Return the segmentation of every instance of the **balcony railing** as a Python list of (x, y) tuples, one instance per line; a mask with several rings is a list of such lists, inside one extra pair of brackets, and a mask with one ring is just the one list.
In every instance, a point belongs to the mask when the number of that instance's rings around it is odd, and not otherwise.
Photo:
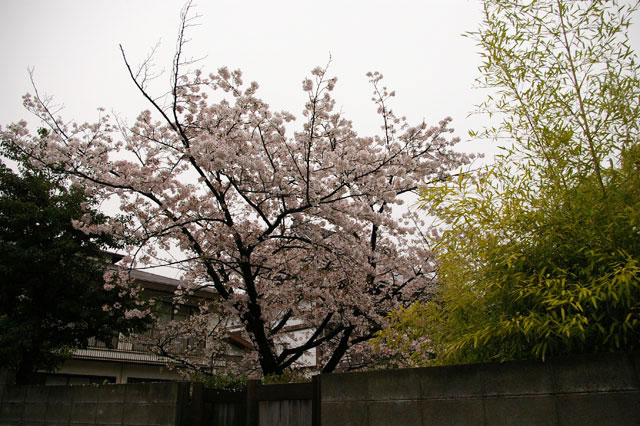
[[(120, 335), (107, 342), (103, 342), (95, 338), (90, 338), (88, 342), (87, 348), (109, 349), (118, 351), (135, 352), (150, 353), (149, 347), (148, 343), (144, 343), (145, 338), (154, 337), (156, 332), (155, 330), (146, 331), (143, 336), (135, 335), (128, 336)], [(199, 354), (204, 349), (205, 345), (196, 341), (195, 339), (187, 338), (177, 338), (172, 345), (172, 349), (177, 352), (183, 352), (191, 345), (192, 350)]]

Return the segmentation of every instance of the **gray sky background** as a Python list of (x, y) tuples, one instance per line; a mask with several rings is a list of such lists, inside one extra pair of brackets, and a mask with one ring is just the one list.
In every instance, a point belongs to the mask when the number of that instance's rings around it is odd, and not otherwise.
[[(189, 30), (190, 41), (186, 55), (205, 58), (200, 64), (207, 73), (223, 66), (243, 69), (245, 81), (256, 81), (262, 86), (258, 94), (276, 110), (285, 109), (299, 117), (305, 99), (300, 83), (315, 65), (324, 65), (332, 55), (330, 74), (339, 77), (335, 95), (338, 105), (363, 135), (378, 131), (380, 122), (371, 99), (371, 90), (364, 73), (377, 70), (384, 74), (386, 85), (398, 93), (392, 105), (397, 115), (405, 115), (413, 122), (435, 123), (447, 115), (453, 116), (457, 135), (466, 140), (468, 128), (477, 128), (486, 122), (487, 117), (467, 116), (486, 95), (483, 90), (473, 88), (480, 59), (473, 41), (460, 35), (476, 28), (480, 20), (481, 0), (427, 0), (423, 1), (337, 0), (310, 1), (304, 0), (222, 0), (195, 2), (199, 26)], [(114, 111), (131, 122), (139, 111), (148, 107), (128, 77), (118, 45), (123, 44), (130, 63), (139, 65), (159, 40), (160, 46), (155, 55), (157, 70), (170, 71), (183, 0), (0, 0), (0, 49), (2, 60), (0, 126), (23, 118), (34, 124), (37, 120), (22, 108), (21, 95), (32, 91), (27, 68), (34, 67), (36, 84), (41, 92), (52, 96), (65, 107), (62, 115), (66, 120), (93, 121), (97, 116), (96, 108), (101, 106)], [(155, 81), (156, 95), (168, 87), (169, 76), (167, 72)], [(631, 30), (636, 46), (640, 45), (639, 24)]]
[[(330, 74), (339, 77), (335, 95), (338, 105), (362, 135), (378, 131), (380, 122), (371, 99), (371, 90), (365, 75), (367, 71), (380, 71), (385, 77), (385, 84), (398, 93), (391, 106), (398, 115), (406, 115), (412, 123), (424, 120), (434, 124), (445, 116), (452, 115), (457, 135), (467, 140), (467, 131), (486, 123), (487, 117), (467, 116), (487, 94), (482, 90), (473, 88), (480, 59), (474, 42), (460, 34), (475, 29), (480, 21), (481, 0), (397, 0), (393, 1), (367, 0), (282, 0), (195, 1), (199, 26), (189, 29), (191, 41), (186, 48), (187, 56), (206, 57), (199, 65), (208, 73), (222, 66), (243, 69), (245, 81), (257, 81), (261, 87), (258, 93), (275, 110), (286, 110), (299, 117), (305, 99), (300, 83), (316, 65), (325, 65), (331, 54)], [(136, 65), (142, 62), (156, 43), (161, 42), (154, 59), (158, 70), (170, 71), (183, 0), (0, 0), (0, 50), (2, 58), (0, 126), (23, 118), (35, 125), (37, 120), (22, 108), (21, 95), (32, 91), (27, 69), (32, 66), (39, 91), (52, 96), (65, 107), (62, 115), (66, 120), (93, 121), (97, 116), (96, 107), (105, 107), (131, 122), (140, 111), (148, 107), (129, 79), (118, 45), (123, 44), (130, 63)], [(169, 77), (168, 71), (154, 82), (157, 95), (168, 87)], [(636, 46), (640, 45), (640, 31), (637, 24), (631, 32)], [(487, 148), (473, 143), (467, 150), (483, 150)]]
[[(299, 117), (305, 98), (300, 84), (315, 65), (325, 65), (331, 56), (330, 74), (339, 77), (335, 95), (338, 105), (363, 135), (376, 132), (380, 123), (371, 99), (371, 90), (365, 75), (367, 71), (380, 71), (385, 77), (385, 84), (398, 93), (392, 105), (398, 115), (405, 115), (413, 122), (435, 123), (447, 115), (453, 116), (457, 135), (464, 136), (473, 121), (464, 118), (483, 97), (482, 91), (471, 89), (479, 61), (473, 41), (460, 36), (462, 32), (475, 29), (480, 18), (480, 3), (474, 0), (430, 1), (307, 1), (303, 0), (245, 1), (216, 0), (195, 2), (200, 26), (190, 29), (186, 55), (205, 58), (200, 64), (208, 73), (224, 65), (242, 69), (246, 81), (256, 80), (262, 87), (258, 93), (275, 110), (285, 109)], [(90, 122), (97, 117), (96, 108), (100, 106), (117, 112), (130, 121), (147, 106), (128, 77), (118, 45), (123, 44), (131, 64), (139, 64), (157, 42), (161, 43), (155, 57), (156, 69), (170, 71), (183, 0), (98, 1), (62, 0), (3, 0), (0, 21), (2, 64), (0, 125), (23, 119), (35, 124), (36, 120), (23, 109), (21, 95), (32, 90), (26, 68), (34, 67), (37, 88), (64, 105), (63, 118)], [(168, 72), (156, 81), (157, 93), (169, 86)]]

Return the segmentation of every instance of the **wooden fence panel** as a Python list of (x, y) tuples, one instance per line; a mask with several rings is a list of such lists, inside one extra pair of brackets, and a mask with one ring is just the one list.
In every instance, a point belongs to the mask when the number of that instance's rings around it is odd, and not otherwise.
[(271, 400), (259, 402), (259, 426), (312, 426), (312, 401), (310, 400), (285, 400), (277, 401)]
[(205, 404), (204, 409), (204, 414), (203, 418), (207, 420), (203, 424), (209, 426), (245, 426), (244, 415), (245, 405), (241, 403), (219, 402), (213, 403)]
[(202, 397), (203, 399), (203, 419), (202, 426), (245, 426), (246, 422), (246, 391), (229, 391), (208, 389), (204, 389)]
[(314, 388), (313, 383), (298, 383), (294, 384), (264, 385), (257, 384), (256, 388), (256, 399), (258, 402), (258, 426), (312, 426), (313, 412), (312, 404)]

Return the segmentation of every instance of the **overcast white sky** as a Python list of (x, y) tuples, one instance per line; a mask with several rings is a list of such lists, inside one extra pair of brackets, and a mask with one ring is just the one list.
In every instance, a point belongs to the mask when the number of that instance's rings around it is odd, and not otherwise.
[[(372, 102), (365, 72), (377, 70), (384, 74), (386, 85), (398, 94), (392, 106), (398, 115), (405, 115), (412, 121), (426, 120), (433, 124), (450, 114), (461, 137), (469, 126), (466, 116), (483, 97), (480, 90), (471, 90), (479, 61), (472, 40), (461, 37), (461, 33), (475, 28), (479, 19), (480, 4), (477, 0), (417, 1), (276, 0), (268, 1), (200, 0), (196, 5), (200, 26), (191, 30), (187, 54), (196, 57), (207, 56), (202, 65), (205, 71), (214, 71), (222, 65), (243, 70), (246, 81), (255, 80), (262, 86), (258, 94), (275, 109), (285, 109), (299, 116), (304, 100), (301, 82), (315, 65), (325, 65), (332, 54), (331, 74), (338, 76), (337, 103), (363, 134), (377, 131), (379, 123)], [(5, 0), (1, 2), (0, 21), (2, 64), (0, 119), (2, 125), (24, 118), (36, 123), (21, 106), (21, 96), (31, 90), (27, 68), (34, 67), (37, 87), (65, 105), (64, 118), (86, 121), (95, 119), (97, 106), (115, 110), (131, 120), (147, 106), (130, 81), (123, 64), (118, 45), (122, 43), (132, 64), (140, 63), (157, 41), (162, 42), (155, 61), (159, 69), (170, 70), (183, 0), (96, 1), (74, 0)], [(167, 84), (170, 78), (166, 74), (159, 81)]]
[[(434, 124), (447, 115), (453, 116), (456, 134), (466, 139), (467, 129), (481, 126), (487, 117), (466, 117), (486, 95), (482, 90), (473, 88), (479, 59), (474, 41), (460, 35), (476, 28), (480, 19), (481, 0), (397, 0), (393, 1), (367, 0), (270, 0), (202, 0), (195, 2), (199, 26), (190, 30), (191, 43), (187, 47), (187, 55), (205, 58), (200, 65), (209, 73), (224, 65), (243, 70), (246, 81), (256, 80), (260, 85), (259, 95), (276, 110), (285, 109), (299, 117), (304, 102), (301, 81), (315, 65), (324, 65), (332, 55), (331, 73), (339, 78), (335, 95), (338, 104), (362, 134), (376, 132), (379, 126), (365, 72), (378, 70), (385, 75), (386, 85), (398, 94), (392, 105), (397, 115), (406, 115), (413, 123), (423, 119)], [(64, 105), (63, 117), (68, 120), (92, 121), (97, 117), (96, 108), (101, 106), (117, 112), (131, 121), (147, 106), (129, 79), (118, 46), (123, 44), (131, 64), (139, 64), (157, 42), (161, 43), (155, 58), (158, 70), (170, 70), (183, 0), (1, 0), (0, 5), (0, 51), (2, 55), (2, 77), (0, 81), (0, 126), (21, 119), (36, 123), (22, 107), (21, 96), (32, 89), (26, 68), (33, 67), (38, 88)], [(158, 80), (158, 85), (168, 84), (169, 77), (167, 73)], [(640, 32), (637, 24), (633, 31), (634, 40), (640, 41)]]
[[(368, 71), (379, 71), (385, 75), (386, 85), (398, 94), (392, 106), (398, 115), (405, 115), (413, 122), (424, 119), (433, 124), (449, 114), (458, 133), (465, 140), (468, 128), (476, 128), (486, 121), (485, 117), (466, 117), (486, 95), (481, 89), (473, 89), (479, 58), (474, 42), (460, 35), (476, 28), (480, 19), (481, 0), (399, 0), (391, 1), (369, 0), (270, 0), (203, 0), (195, 2), (200, 25), (191, 30), (187, 54), (196, 57), (206, 57), (201, 64), (205, 71), (214, 71), (222, 65), (243, 70), (246, 81), (256, 80), (262, 86), (258, 94), (276, 110), (284, 109), (299, 116), (304, 100), (300, 82), (314, 66), (327, 64), (330, 53), (333, 59), (330, 72), (338, 77), (337, 103), (363, 135), (377, 131), (379, 122), (370, 99), (370, 88), (364, 74)], [(63, 115), (67, 120), (92, 121), (97, 117), (96, 108), (102, 106), (131, 120), (147, 106), (131, 82), (124, 67), (118, 44), (122, 43), (132, 64), (139, 64), (157, 42), (161, 43), (155, 59), (158, 69), (170, 70), (181, 10), (185, 2), (181, 0), (1, 0), (0, 5), (0, 50), (2, 57), (0, 125), (23, 119), (35, 124), (35, 120), (22, 107), (21, 96), (32, 89), (26, 68), (33, 67), (38, 88), (66, 106)], [(640, 31), (637, 24), (631, 33), (640, 46)], [(167, 84), (170, 78), (167, 73), (158, 80), (158, 84)]]

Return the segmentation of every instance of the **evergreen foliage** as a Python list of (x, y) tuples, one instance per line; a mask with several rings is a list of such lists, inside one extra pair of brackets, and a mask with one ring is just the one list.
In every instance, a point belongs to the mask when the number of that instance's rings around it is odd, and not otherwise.
[[(136, 303), (135, 291), (124, 291), (119, 285), (107, 290), (103, 276), (109, 258), (103, 250), (117, 245), (108, 233), (87, 234), (73, 226), (73, 220), (90, 221), (97, 224), (104, 221), (103, 216), (91, 208), (91, 201), (79, 187), (66, 185), (60, 177), (22, 165), (21, 173), (17, 174), (4, 164), (0, 162), (0, 365), (15, 371), (18, 384), (28, 382), (30, 374), (38, 370), (52, 370), (71, 355), (72, 348), (86, 347), (88, 339), (94, 337), (107, 343), (117, 334), (143, 329), (148, 322), (144, 317), (124, 315), (142, 307)], [(112, 307), (105, 311), (104, 305)]]

